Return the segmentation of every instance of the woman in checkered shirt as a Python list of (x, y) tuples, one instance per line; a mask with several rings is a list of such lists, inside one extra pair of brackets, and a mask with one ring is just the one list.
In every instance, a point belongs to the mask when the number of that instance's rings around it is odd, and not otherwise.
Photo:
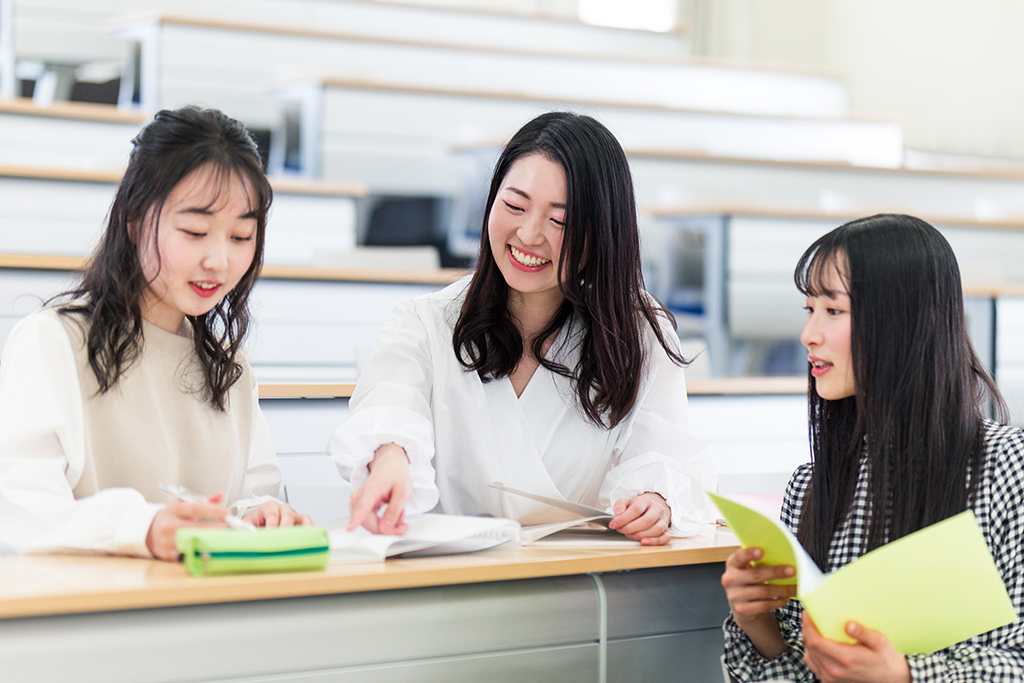
[(962, 681), (995, 682), (1024, 681), (1024, 555), (1024, 433), (983, 418), (985, 405), (1005, 413), (1000, 395), (972, 349), (967, 333), (959, 272), (953, 252), (937, 229), (911, 216), (881, 215), (849, 222), (816, 241), (802, 256), (795, 273), (796, 286), (807, 296), (808, 317), (801, 340), (809, 352), (809, 412), (813, 462), (797, 469), (786, 491), (782, 517), (820, 567), (832, 572), (871, 550), (969, 508), (973, 510), (1019, 616), (1015, 622), (929, 655), (901, 655), (884, 634), (851, 622), (846, 627), (855, 644), (843, 644), (823, 638), (795, 600), (793, 586), (766, 585), (766, 581), (793, 575), (793, 567), (751, 567), (761, 554), (760, 548), (741, 549), (728, 559), (722, 581), (732, 612), (725, 625), (727, 667), (737, 682), (781, 678), (797, 681)]

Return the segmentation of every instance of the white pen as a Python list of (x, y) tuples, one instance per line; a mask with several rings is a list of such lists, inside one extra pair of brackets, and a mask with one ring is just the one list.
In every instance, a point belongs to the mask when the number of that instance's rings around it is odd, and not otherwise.
[[(180, 485), (171, 485), (159, 483), (159, 488), (181, 500), (187, 502), (209, 504), (209, 499), (186, 488)], [(225, 521), (229, 527), (237, 530), (252, 531), (258, 531), (256, 526), (233, 514), (229, 513), (225, 516)]]

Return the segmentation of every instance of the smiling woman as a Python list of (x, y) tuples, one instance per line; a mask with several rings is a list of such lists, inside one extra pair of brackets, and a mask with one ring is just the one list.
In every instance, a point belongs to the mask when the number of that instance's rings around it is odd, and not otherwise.
[[(78, 287), (19, 323), (9, 336), (0, 367), (0, 550), (102, 552), (177, 559), (176, 530), (188, 526), (225, 527), (229, 510), (257, 525), (287, 525), (309, 521), (273, 498), (281, 480), (268, 432), (258, 407), (256, 382), (240, 348), (248, 327), (248, 299), (261, 264), (266, 221), (272, 195), (253, 142), (241, 124), (214, 110), (186, 109), (159, 112), (136, 138), (127, 171), (118, 187), (102, 241)], [(167, 501), (160, 484), (180, 485), (206, 494), (208, 502)]]
[(513, 499), (487, 486), (494, 482), (553, 498), (600, 507), (614, 514), (611, 527), (646, 545), (665, 544), (673, 536), (695, 534), (711, 513), (704, 491), (716, 487), (707, 448), (689, 433), (683, 360), (670, 315), (643, 290), (636, 213), (631, 176), (623, 149), (607, 129), (591, 117), (557, 111), (536, 117), (514, 135), (498, 159), (490, 185), (476, 273), (441, 292), (401, 304), (383, 329), (350, 401), (350, 419), (335, 432), (328, 449), (356, 489), (352, 497), (352, 524), (391, 534), (403, 530), (403, 511), (424, 512), (437, 506), (446, 513), (505, 516), (529, 525), (560, 520), (561, 512), (525, 498)]

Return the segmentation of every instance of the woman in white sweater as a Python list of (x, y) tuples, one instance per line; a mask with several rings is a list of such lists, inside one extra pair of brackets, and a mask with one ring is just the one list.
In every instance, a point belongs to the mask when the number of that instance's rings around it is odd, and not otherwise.
[(695, 534), (710, 512), (703, 489), (714, 488), (715, 478), (706, 447), (689, 432), (683, 363), (669, 315), (643, 291), (635, 204), (629, 167), (620, 145), (606, 128), (590, 117), (560, 112), (539, 116), (514, 135), (497, 162), (490, 190), (475, 275), (442, 291), (400, 305), (382, 331), (352, 397), (350, 417), (338, 430), (327, 448), (356, 488), (352, 498), (353, 526), (362, 523), (375, 532), (401, 533), (403, 511), (422, 512), (435, 508), (448, 513), (507, 516), (529, 525), (558, 520), (563, 512), (489, 488), (493, 481), (549, 497), (605, 508), (616, 515), (611, 527), (647, 545), (667, 543), (671, 535)]
[[(258, 408), (256, 382), (240, 348), (249, 324), (247, 301), (261, 266), (266, 217), (273, 196), (252, 140), (241, 124), (217, 111), (188, 108), (160, 112), (137, 136), (125, 175), (118, 187), (101, 243), (77, 288), (17, 324), (7, 341), (0, 366), (0, 548), (9, 552), (84, 551), (177, 559), (176, 529), (187, 526), (224, 526), (229, 510), (260, 526), (289, 525), (309, 521), (275, 499), (280, 476), (267, 428)], [(208, 497), (208, 503), (177, 501), (161, 491), (160, 484), (182, 485)]]

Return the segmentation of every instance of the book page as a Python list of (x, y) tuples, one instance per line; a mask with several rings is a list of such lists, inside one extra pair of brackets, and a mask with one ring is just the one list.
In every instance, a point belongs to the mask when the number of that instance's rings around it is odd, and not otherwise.
[(707, 492), (728, 523), (729, 528), (736, 536), (744, 548), (759, 547), (764, 551), (763, 559), (754, 564), (767, 566), (788, 565), (796, 567), (796, 577), (776, 580), (769, 583), (786, 585), (797, 584), (798, 596), (810, 593), (818, 587), (824, 579), (824, 575), (796, 538), (780, 521), (742, 504), (723, 496)]
[(852, 620), (884, 633), (902, 654), (928, 654), (1016, 620), (1015, 610), (972, 512), (966, 511), (876, 549), (827, 576), (821, 587), (800, 597), (822, 635), (835, 640), (851, 642), (844, 632), (845, 622)]
[(520, 496), (577, 514), (584, 518), (572, 523), (577, 524), (587, 521), (593, 521), (605, 526), (614, 516), (600, 509), (580, 504), (552, 498), (531, 493), (505, 486), (499, 482), (493, 482), (489, 487), (511, 494)]
[(349, 563), (383, 561), (388, 557), (420, 551), (423, 555), (427, 549), (434, 549), (433, 554), (452, 554), (482, 550), (509, 542), (519, 542), (519, 525), (515, 521), (502, 518), (479, 517), (425, 513), (406, 517), (409, 528), (402, 536), (374, 534), (361, 527), (352, 531), (345, 531), (349, 518), (343, 518), (325, 525), (330, 538), (332, 563)]

